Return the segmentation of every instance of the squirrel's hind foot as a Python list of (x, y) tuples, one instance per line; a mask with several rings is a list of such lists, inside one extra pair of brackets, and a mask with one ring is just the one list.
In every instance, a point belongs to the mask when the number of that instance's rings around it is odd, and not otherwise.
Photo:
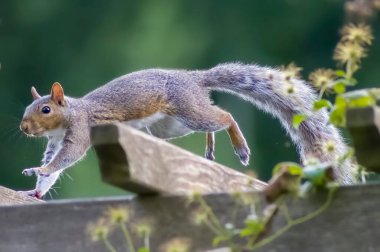
[(206, 150), (205, 154), (205, 158), (212, 161), (215, 160), (214, 151), (209, 149), (207, 150)]
[(244, 166), (248, 166), (250, 158), (250, 150), (248, 146), (244, 145), (241, 147), (234, 147), (235, 154), (239, 157), (240, 161)]

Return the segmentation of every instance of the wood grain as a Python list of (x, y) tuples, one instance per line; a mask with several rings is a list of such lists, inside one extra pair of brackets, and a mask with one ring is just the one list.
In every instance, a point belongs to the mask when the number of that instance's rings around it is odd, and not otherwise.
[(367, 168), (368, 170), (376, 172), (380, 172), (380, 108), (376, 106), (372, 107), (356, 108), (347, 109), (347, 127), (352, 138), (356, 156), (359, 164), (360, 164)]
[(32, 197), (29, 197), (23, 194), (4, 187), (0, 186), (0, 206), (15, 205), (20, 204), (24, 204), (33, 203), (44, 202), (42, 201)]
[(240, 191), (262, 190), (267, 185), (263, 182), (231, 169), (217, 163), (191, 153), (165, 141), (154, 137), (119, 123), (115, 124), (97, 126), (91, 129), (91, 139), (99, 160), (101, 172), (103, 180), (111, 184), (139, 194), (152, 194), (156, 193), (177, 194), (188, 194), (196, 191), (202, 193), (216, 193)]
[[(89, 222), (94, 222), (111, 207), (126, 207), (133, 213), (129, 225), (135, 245), (140, 247), (143, 243), (131, 226), (142, 221), (149, 221), (153, 229), (151, 237), (151, 251), (162, 252), (158, 249), (175, 238), (182, 238), (190, 241), (191, 247), (189, 251), (194, 252), (214, 249), (211, 245), (213, 234), (208, 228), (202, 225), (196, 225), (193, 220), (196, 205), (188, 205), (186, 196), (154, 196), (152, 197), (127, 197), (69, 201), (57, 201), (40, 204), (9, 206), (0, 207), (0, 251), (34, 252), (49, 251), (58, 251), (73, 252), (82, 251), (101, 252), (106, 251), (104, 245), (99, 242), (92, 242), (85, 231)], [(376, 210), (380, 203), (380, 185), (365, 185), (361, 186), (341, 187), (335, 194), (331, 205), (323, 212), (315, 218), (309, 221), (293, 227), (281, 236), (258, 251), (289, 252), (294, 251), (317, 252), (345, 252), (349, 251), (362, 252), (371, 252), (380, 251), (380, 212)], [(224, 223), (231, 222), (239, 226), (246, 217), (251, 207), (240, 207), (236, 213), (236, 200), (229, 195), (223, 194), (205, 195), (206, 200), (220, 220)], [(287, 203), (289, 211), (294, 218), (306, 215), (326, 202), (326, 192), (320, 191), (305, 199), (296, 199), (288, 198)], [(126, 251), (120, 231), (116, 229), (110, 235), (110, 240), (119, 251)], [(271, 230), (273, 232), (284, 226), (283, 215), (279, 214), (275, 216)], [(258, 196), (258, 203), (262, 202)]]

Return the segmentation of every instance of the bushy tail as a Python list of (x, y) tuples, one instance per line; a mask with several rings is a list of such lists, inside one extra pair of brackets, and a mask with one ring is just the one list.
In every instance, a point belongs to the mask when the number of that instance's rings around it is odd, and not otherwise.
[[(271, 68), (254, 65), (246, 65), (234, 63), (219, 65), (209, 70), (204, 72), (205, 75), (203, 84), (208, 88), (233, 93), (255, 104), (258, 108), (271, 114), (279, 119), (295, 144), (297, 145), (302, 161), (312, 158), (316, 158), (323, 162), (331, 162), (336, 163), (336, 160), (346, 154), (348, 149), (341, 136), (337, 128), (330, 124), (328, 115), (326, 110), (322, 109), (316, 112), (313, 111), (313, 103), (317, 98), (316, 92), (302, 80), (295, 78), (287, 80), (285, 74), (279, 70)], [(343, 164), (335, 166), (335, 173), (341, 183), (348, 184), (355, 182), (355, 165), (351, 160), (347, 160)], [(293, 126), (293, 115), (302, 114), (309, 117), (296, 130)]]

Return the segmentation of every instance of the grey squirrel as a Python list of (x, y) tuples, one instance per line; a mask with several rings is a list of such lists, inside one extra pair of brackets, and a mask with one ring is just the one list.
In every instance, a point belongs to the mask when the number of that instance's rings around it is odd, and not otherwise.
[[(273, 68), (235, 63), (226, 63), (207, 70), (198, 70), (194, 71), (180, 70), (151, 69), (134, 72), (115, 79), (80, 98), (72, 98), (64, 95), (63, 87), (58, 83), (53, 84), (50, 95), (40, 96), (32, 86), (33, 103), (26, 108), (20, 127), (25, 134), (32, 136), (45, 136), (49, 139), (41, 166), (24, 170), (22, 174), (30, 176), (34, 174), (38, 176), (36, 188), (25, 193), (40, 198), (47, 192), (56, 181), (62, 171), (81, 159), (90, 147), (90, 126), (114, 122), (126, 122), (136, 128), (145, 129), (148, 133), (164, 139), (183, 136), (195, 131), (206, 132), (206, 158), (214, 160), (214, 132), (226, 129), (229, 135), (234, 149), (243, 166), (249, 163), (250, 150), (243, 135), (231, 114), (212, 104), (209, 95), (210, 90), (218, 90), (232, 93), (255, 104), (259, 108), (278, 118), (297, 147), (303, 162), (312, 157), (324, 162), (330, 162), (346, 153), (347, 147), (337, 129), (329, 123), (328, 113), (323, 109), (313, 113), (313, 102), (317, 97), (313, 89), (303, 81), (297, 78), (288, 79), (282, 71)], [(341, 184), (349, 184), (355, 181), (354, 163), (349, 160), (335, 167), (335, 174)], [(310, 116), (296, 129), (292, 126), (293, 115), (300, 113)], [(331, 140), (335, 145), (334, 150), (329, 152), (323, 151), (322, 145)], [(292, 83), (292, 93), (286, 91), (286, 83)]]

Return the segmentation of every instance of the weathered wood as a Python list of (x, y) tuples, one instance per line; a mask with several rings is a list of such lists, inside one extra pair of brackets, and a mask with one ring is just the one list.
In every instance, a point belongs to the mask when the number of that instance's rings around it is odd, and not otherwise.
[(380, 108), (376, 106), (372, 107), (356, 108), (347, 109), (347, 127), (353, 140), (353, 144), (355, 149), (355, 153), (359, 164), (364, 166), (371, 171), (380, 172)]
[[(380, 185), (358, 185), (356, 186), (342, 187), (334, 194), (332, 203), (327, 209), (315, 218), (293, 227), (273, 242), (263, 247), (259, 251), (273, 251), (284, 252), (289, 251), (322, 252), (373, 251), (380, 251), (380, 231), (377, 227), (380, 223), (380, 211), (373, 211), (380, 202), (379, 198), (380, 194)], [(327, 192), (320, 192), (307, 199), (303, 200), (288, 200), (287, 205), (289, 212), (293, 219), (305, 216), (320, 207), (326, 202), (327, 196)], [(279, 214), (275, 216), (272, 229), (272, 233), (282, 227), (285, 221), (283, 215)]]
[(43, 202), (43, 201), (37, 199), (26, 195), (19, 192), (14, 191), (10, 189), (0, 186), (0, 206), (14, 205), (21, 204), (26, 204), (30, 203)]
[[(104, 245), (99, 242), (91, 242), (85, 231), (87, 224), (95, 221), (111, 207), (126, 207), (133, 213), (130, 228), (134, 242), (138, 247), (143, 243), (131, 226), (142, 220), (148, 220), (153, 226), (151, 238), (151, 251), (160, 251), (159, 247), (173, 239), (180, 238), (188, 239), (191, 244), (190, 252), (212, 250), (211, 242), (214, 235), (208, 228), (194, 224), (193, 215), (196, 206), (187, 204), (187, 197), (181, 196), (155, 196), (153, 197), (129, 197), (101, 199), (85, 201), (57, 201), (39, 204), (0, 207), (0, 251), (34, 252), (47, 251), (63, 251), (67, 252), (87, 251), (96, 252), (105, 251)], [(291, 252), (296, 251), (315, 252), (380, 251), (380, 212), (376, 211), (380, 203), (380, 185), (365, 185), (361, 186), (342, 187), (335, 194), (331, 205), (323, 212), (315, 218), (309, 221), (293, 227), (281, 236), (258, 251), (266, 251)], [(204, 196), (222, 223), (231, 222), (236, 204), (234, 198), (224, 194)], [(293, 217), (305, 216), (326, 202), (326, 193), (320, 192), (304, 200), (288, 200), (288, 209)], [(117, 247), (118, 251), (126, 251), (120, 230), (115, 229), (110, 235), (111, 242)], [(241, 223), (251, 208), (245, 207), (236, 212), (236, 223)], [(274, 218), (272, 230), (277, 230), (284, 225), (283, 215), (279, 214)]]
[(111, 184), (136, 193), (141, 194), (167, 193), (172, 194), (187, 194), (196, 191), (202, 193), (214, 193), (240, 191), (261, 190), (266, 184), (263, 182), (224, 166), (193, 154), (169, 143), (163, 140), (154, 137), (120, 123), (97, 126), (91, 129), (91, 140), (94, 147), (100, 163), (100, 167), (103, 180)]

